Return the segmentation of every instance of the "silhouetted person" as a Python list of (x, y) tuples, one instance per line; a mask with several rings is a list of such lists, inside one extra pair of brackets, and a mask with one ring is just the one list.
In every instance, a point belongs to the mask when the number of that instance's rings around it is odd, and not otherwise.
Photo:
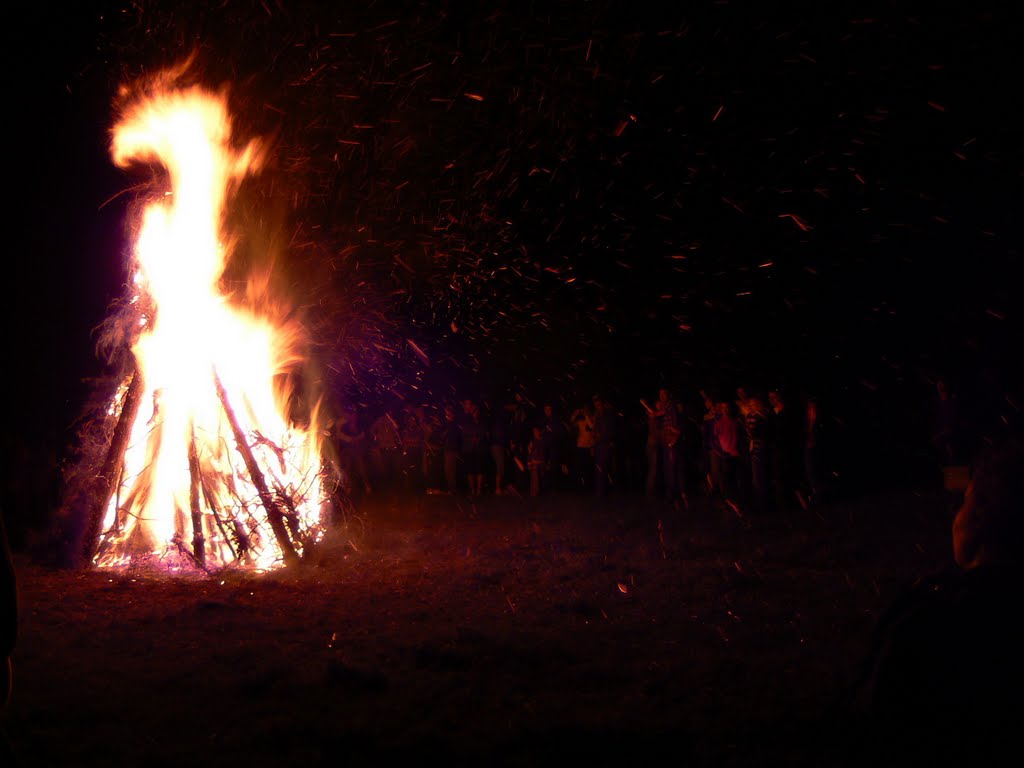
[(661, 387), (654, 409), (657, 425), (657, 431), (659, 442), (660, 466), (665, 495), (668, 500), (674, 501), (679, 493), (678, 457), (678, 443), (681, 432), (679, 425), (679, 414), (675, 403), (672, 399), (668, 389)]
[(952, 525), (952, 541), (956, 570), (921, 580), (881, 618), (858, 701), (877, 731), (864, 742), (887, 747), (880, 756), (901, 763), (903, 757), (912, 756), (918, 765), (932, 757), (945, 764), (984, 765), (1004, 749), (1017, 747), (1024, 709), (1024, 617), (1020, 605), (1024, 575), (1024, 442), (1015, 438), (988, 450), (977, 462), (962, 505)]
[(524, 480), (528, 483), (529, 478), (528, 463), (528, 446), (532, 438), (532, 426), (527, 408), (528, 401), (522, 394), (517, 392), (512, 403), (505, 407), (510, 414), (509, 431), (509, 452), (514, 470), (514, 484), (521, 484)]
[(774, 507), (776, 512), (781, 513), (786, 512), (791, 505), (794, 497), (793, 468), (797, 464), (796, 457), (799, 453), (799, 445), (800, 439), (799, 428), (781, 395), (776, 389), (769, 393), (768, 430), (768, 451), (771, 482), (774, 492)]
[(641, 400), (646, 410), (647, 429), (645, 446), (646, 458), (645, 496), (650, 499), (655, 497), (657, 489), (657, 481), (659, 473), (659, 463), (661, 452), (661, 446), (660, 427), (656, 411), (648, 406), (645, 401)]
[(716, 452), (716, 440), (714, 430), (717, 417), (717, 408), (713, 399), (705, 390), (700, 391), (704, 406), (704, 411), (702, 415), (701, 432), (701, 450), (703, 459), (702, 472), (708, 495), (714, 495), (719, 486), (719, 464)]
[(812, 398), (807, 398), (804, 405), (804, 420), (802, 434), (802, 449), (804, 476), (805, 504), (820, 503), (822, 495), (821, 470), (821, 423), (817, 401)]
[[(2, 598), (2, 615), (0, 615), (0, 712), (5, 711), (11, 697), (11, 656), (16, 645), (18, 624), (18, 604), (15, 572), (7, 538), (3, 510), (0, 510), (0, 594)], [(5, 733), (0, 730), (0, 765), (14, 765), (14, 757)]]
[(750, 500), (753, 511), (758, 514), (764, 514), (768, 506), (769, 487), (768, 420), (768, 412), (767, 407), (760, 395), (753, 395), (748, 398), (745, 419), (745, 431), (748, 442), (747, 452), (750, 469)]
[(387, 488), (393, 486), (401, 468), (402, 443), (399, 425), (390, 412), (385, 412), (372, 422), (367, 436), (369, 444), (370, 469), (374, 478), (373, 484)]
[(496, 495), (502, 495), (506, 486), (508, 449), (510, 438), (510, 416), (504, 408), (495, 408), (491, 414), (491, 425), (489, 446), (492, 462), (495, 472), (494, 489)]
[(578, 489), (587, 489), (592, 485), (594, 458), (594, 407), (588, 403), (573, 412), (570, 420), (576, 433), (575, 443), (574, 464), (575, 484)]
[(533, 437), (528, 446), (528, 466), (530, 478), (530, 496), (534, 497), (539, 496), (545, 475), (545, 469), (549, 461), (548, 450), (548, 443), (545, 439), (544, 428), (539, 424), (532, 427)]
[(444, 474), (446, 489), (449, 494), (456, 494), (459, 489), (459, 464), (462, 451), (462, 428), (457, 418), (456, 409), (452, 406), (446, 406), (444, 413), (445, 421), (442, 440)]
[(400, 432), (400, 437), (402, 449), (402, 463), (403, 485), (404, 489), (419, 494), (423, 493), (427, 484), (427, 472), (425, 442), (427, 437), (421, 408), (410, 408), (405, 415), (405, 419)]
[(944, 379), (938, 379), (935, 385), (935, 396), (932, 405), (932, 441), (942, 466), (950, 466), (963, 463), (965, 443), (963, 432), (963, 416), (959, 399)]
[(464, 403), (465, 416), (462, 423), (462, 456), (466, 475), (469, 494), (473, 496), (480, 496), (483, 492), (483, 484), (489, 452), (489, 438), (479, 403), (468, 399)]
[(366, 447), (367, 436), (365, 431), (360, 428), (357, 413), (353, 410), (343, 410), (335, 422), (333, 433), (336, 441), (342, 467), (349, 477), (350, 482), (355, 483), (356, 479), (361, 483), (366, 493), (370, 493), (372, 489), (366, 461)]
[(542, 427), (543, 436), (546, 446), (546, 462), (543, 472), (543, 481), (547, 488), (554, 488), (563, 483), (568, 473), (567, 459), (565, 455), (565, 446), (567, 433), (564, 424), (556, 412), (553, 403), (547, 402), (542, 407), (542, 413), (537, 423)]
[(732, 414), (731, 404), (726, 401), (722, 401), (717, 404), (718, 413), (714, 423), (715, 458), (717, 470), (718, 492), (723, 501), (736, 506), (736, 483), (737, 465), (739, 458), (740, 427), (738, 422)]
[(614, 414), (606, 401), (600, 396), (595, 399), (594, 433), (595, 437), (595, 492), (597, 496), (603, 496), (607, 494), (612, 478), (611, 464), (615, 439), (615, 425)]
[(736, 388), (735, 414), (739, 429), (737, 445), (738, 454), (735, 460), (734, 496), (738, 504), (743, 507), (749, 504), (751, 492), (751, 471), (750, 436), (747, 430), (747, 419), (750, 406), (750, 396), (748, 391), (745, 387), (741, 386)]

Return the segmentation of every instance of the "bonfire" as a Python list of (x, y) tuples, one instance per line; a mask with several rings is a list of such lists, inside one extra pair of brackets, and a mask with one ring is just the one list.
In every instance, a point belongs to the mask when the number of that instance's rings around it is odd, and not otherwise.
[(315, 411), (298, 418), (288, 407), (291, 376), (302, 363), (303, 334), (279, 299), (271, 300), (266, 274), (250, 274), (245, 291), (226, 287), (225, 273), (236, 237), (226, 230), (227, 213), (241, 180), (259, 170), (266, 154), (260, 141), (236, 142), (226, 96), (197, 87), (161, 87), (135, 99), (123, 111), (113, 130), (112, 158), (119, 167), (151, 166), (165, 183), (139, 205), (130, 260), (130, 295), (125, 303), (131, 322), (125, 343), (130, 349), (130, 367), (107, 406), (104, 459), (93, 477), (83, 539), (86, 561), (103, 568), (152, 561), (171, 569), (243, 567), (264, 570), (300, 560), (323, 536), (327, 513), (322, 445)]

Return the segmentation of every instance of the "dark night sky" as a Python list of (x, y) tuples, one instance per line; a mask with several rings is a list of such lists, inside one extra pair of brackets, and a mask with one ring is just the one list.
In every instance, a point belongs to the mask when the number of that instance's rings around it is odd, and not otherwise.
[[(1021, 325), (1016, 276), (1022, 241), (1022, 54), (1018, 13), (963, 4), (954, 14), (911, 16), (889, 4), (847, 12), (825, 3), (798, 14), (728, 2), (686, 3), (671, 11), (640, 10), (652, 4), (609, 0), (585, 3), (344, 3), (328, 11), (312, 3), (229, 2), (216, 9), (166, 2), (111, 3), (69, 11), (25, 10), (6, 47), (15, 91), (8, 112), (15, 125), (8, 310), (9, 370), (19, 394), (13, 433), (19, 440), (42, 413), (47, 440), (60, 445), (81, 402), (83, 378), (99, 373), (90, 335), (123, 282), (123, 222), (129, 196), (112, 197), (139, 179), (111, 167), (105, 149), (117, 85), (196, 51), (202, 81), (229, 84), (240, 130), (275, 137), (275, 162), (244, 200), (269, 241), (284, 244), (285, 275), (318, 343), (331, 388), (370, 402), (392, 389), (436, 397), (518, 381), (574, 395), (602, 387), (626, 403), (666, 382), (683, 391), (748, 381), (816, 390), (844, 423), (859, 425), (861, 444), (879, 443), (928, 392), (928, 377), (944, 372), (993, 404), (1015, 389)], [(429, 352), (433, 366), (424, 371), (407, 342), (410, 338)]]

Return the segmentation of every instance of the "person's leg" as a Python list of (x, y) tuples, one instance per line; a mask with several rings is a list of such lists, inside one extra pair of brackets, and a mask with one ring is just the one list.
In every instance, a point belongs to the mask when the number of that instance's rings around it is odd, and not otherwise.
[(722, 481), (721, 494), (724, 500), (736, 503), (736, 458), (723, 454), (721, 467)]
[(676, 459), (676, 452), (674, 447), (666, 445), (662, 447), (661, 453), (662, 457), (662, 470), (664, 481), (666, 499), (674, 500), (677, 494)]
[(505, 462), (504, 449), (502, 445), (491, 445), (491, 452), (495, 473), (495, 485), (494, 487), (496, 495), (501, 495), (504, 487)]
[(447, 490), (451, 495), (457, 493), (457, 455), (452, 451), (445, 451), (444, 456), (444, 474), (446, 482)]
[(657, 486), (658, 464), (659, 456), (657, 449), (649, 447), (647, 451), (647, 469), (645, 485), (645, 496), (652, 499), (655, 495)]
[(762, 515), (766, 511), (767, 503), (767, 469), (763, 452), (757, 451), (751, 455), (752, 506), (755, 512)]
[(709, 456), (708, 491), (710, 496), (721, 495), (722, 485), (721, 455), (714, 451), (710, 451)]

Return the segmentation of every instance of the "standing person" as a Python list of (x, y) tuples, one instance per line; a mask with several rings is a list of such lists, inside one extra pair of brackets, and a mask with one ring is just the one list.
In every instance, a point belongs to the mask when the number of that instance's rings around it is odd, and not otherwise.
[(502, 495), (505, 489), (507, 461), (510, 433), (510, 414), (503, 408), (493, 408), (491, 415), (491, 423), (489, 447), (495, 473), (494, 489), (496, 495)]
[(547, 452), (548, 443), (545, 439), (543, 427), (538, 424), (532, 427), (532, 437), (528, 444), (527, 453), (528, 459), (527, 463), (530, 479), (530, 497), (536, 497), (540, 494), (546, 466), (549, 460)]
[(822, 490), (820, 478), (821, 428), (817, 402), (813, 397), (808, 397), (805, 402), (805, 407), (802, 440), (804, 479), (806, 495), (804, 506), (821, 502)]
[(713, 495), (719, 487), (719, 474), (714, 427), (717, 416), (717, 410), (714, 400), (706, 391), (700, 390), (704, 406), (701, 428), (701, 443), (703, 462), (702, 472), (704, 476), (705, 488), (709, 495)]
[(603, 397), (597, 396), (595, 400), (595, 417), (594, 421), (595, 443), (595, 491), (598, 496), (606, 496), (611, 480), (611, 463), (615, 438), (614, 431), (615, 426), (614, 415)]
[(371, 461), (375, 476), (375, 482), (385, 488), (394, 485), (398, 470), (401, 447), (401, 440), (399, 427), (390, 413), (384, 412), (372, 424), (370, 429)]
[(736, 390), (735, 413), (738, 422), (739, 432), (737, 445), (738, 453), (735, 463), (735, 494), (737, 503), (744, 507), (749, 503), (751, 486), (750, 440), (747, 431), (747, 416), (750, 405), (750, 398), (746, 387), (740, 385)]
[(403, 486), (406, 491), (418, 494), (422, 493), (426, 487), (425, 441), (426, 437), (422, 420), (416, 409), (410, 408), (406, 413), (400, 434), (403, 462), (402, 472), (403, 476)]
[(547, 488), (556, 488), (568, 474), (568, 468), (565, 455), (565, 446), (566, 430), (552, 403), (546, 401), (542, 407), (542, 413), (540, 420), (546, 445), (547, 463), (545, 470), (545, 482)]
[(485, 426), (482, 419), (479, 405), (475, 401), (465, 400), (464, 407), (466, 416), (462, 426), (462, 454), (470, 496), (482, 496), (485, 459), (488, 442)]
[(528, 446), (532, 438), (532, 427), (530, 423), (526, 399), (521, 393), (517, 392), (512, 403), (506, 407), (510, 415), (509, 434), (509, 452), (517, 484), (525, 478), (529, 479), (528, 462)]
[(746, 433), (748, 441), (748, 452), (751, 476), (751, 490), (750, 499), (753, 511), (757, 514), (764, 514), (768, 505), (768, 479), (767, 408), (762, 398), (758, 395), (749, 396), (746, 417)]
[(342, 411), (335, 423), (333, 432), (338, 444), (338, 450), (343, 470), (347, 473), (349, 481), (353, 483), (357, 480), (362, 486), (366, 494), (372, 493), (372, 487), (366, 461), (367, 437), (365, 431), (360, 428), (357, 411), (349, 409)]
[(963, 463), (963, 420), (959, 400), (945, 379), (938, 379), (935, 383), (935, 394), (932, 406), (932, 441), (942, 467), (954, 466)]
[(576, 434), (573, 466), (577, 488), (586, 490), (591, 486), (593, 477), (594, 429), (594, 410), (592, 405), (588, 403), (573, 412), (571, 419)]
[(646, 456), (645, 498), (652, 499), (657, 495), (657, 484), (661, 452), (661, 437), (658, 417), (656, 411), (648, 406), (645, 400), (641, 400), (647, 419), (647, 430), (645, 448)]
[(661, 388), (654, 408), (659, 439), (660, 464), (666, 499), (675, 501), (680, 491), (679, 486), (678, 443), (681, 433), (678, 410), (667, 388)]
[[(423, 447), (424, 453), (423, 462), (426, 488), (428, 493), (440, 490), (445, 483), (443, 449), (444, 443), (445, 423), (439, 419), (436, 407), (429, 411), (425, 408), (418, 408), (417, 412), (423, 431)], [(439, 416), (443, 418), (444, 410)]]
[(684, 510), (689, 508), (689, 497), (690, 483), (693, 467), (698, 461), (698, 452), (699, 428), (696, 421), (688, 414), (682, 401), (677, 401), (675, 405), (678, 435), (675, 447), (675, 481), (676, 493), (673, 502), (676, 506)]
[[(11, 555), (5, 526), (4, 511), (0, 508), (0, 598), (2, 598), (2, 616), (0, 616), (0, 712), (6, 708), (10, 700), (12, 679), (11, 674), (11, 657), (16, 645), (18, 630), (18, 607), (16, 575)], [(0, 756), (4, 755), (4, 746), (0, 743)]]
[(620, 489), (645, 490), (645, 477), (646, 473), (645, 450), (646, 427), (644, 419), (634, 412), (628, 416), (623, 412), (615, 412), (615, 441), (612, 460), (613, 474)]
[(714, 427), (715, 446), (718, 458), (719, 474), (719, 494), (725, 502), (736, 508), (736, 477), (737, 463), (739, 459), (740, 425), (733, 415), (731, 406), (728, 401), (722, 401), (717, 404), (718, 412)]
[(769, 408), (767, 416), (767, 432), (768, 456), (770, 480), (774, 494), (774, 508), (777, 513), (786, 513), (793, 499), (792, 470), (796, 453), (795, 444), (797, 440), (793, 426), (793, 419), (779, 391), (774, 390), (769, 393)]
[[(0, 599), (2, 599), (2, 615), (0, 615), (0, 713), (5, 712), (12, 694), (12, 675), (11, 658), (16, 646), (18, 631), (18, 599), (16, 574), (12, 559), (5, 527), (5, 511), (0, 508)], [(2, 722), (0, 722), (0, 765), (16, 765), (15, 757)]]
[(444, 411), (445, 422), (442, 435), (443, 466), (446, 489), (449, 494), (454, 495), (459, 491), (459, 464), (462, 452), (462, 428), (458, 420), (454, 406), (448, 404)]

